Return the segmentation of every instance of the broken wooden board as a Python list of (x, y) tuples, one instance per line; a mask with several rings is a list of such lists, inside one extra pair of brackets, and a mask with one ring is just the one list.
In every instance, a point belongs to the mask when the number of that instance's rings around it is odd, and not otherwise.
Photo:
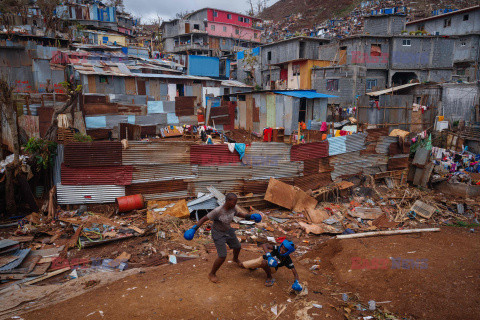
[(322, 224), (323, 225), (317, 224), (310, 224), (303, 222), (300, 221), (298, 222), (302, 229), (308, 234), (312, 233), (313, 234), (318, 234), (316, 235), (327, 233), (333, 233), (337, 234), (342, 232), (343, 231), (338, 229), (333, 226)]
[(273, 178), (270, 178), (267, 190), (264, 199), (270, 202), (280, 206), (292, 210), (295, 204), (296, 190), (294, 186), (289, 185)]
[(52, 277), (70, 270), (70, 268), (68, 267), (66, 268), (65, 268), (51, 272), (45, 275), (34, 279), (23, 283), (23, 285), (30, 285), (44, 280)]
[(308, 195), (307, 193), (300, 189), (296, 189), (295, 192), (294, 203), (294, 207), (291, 209), (296, 212), (303, 212), (304, 210), (313, 209), (315, 208), (318, 202), (316, 199)]
[(336, 186), (341, 190), (344, 190), (350, 188), (354, 186), (354, 183), (347, 181), (343, 181), (343, 180), (337, 183), (336, 182)]
[(360, 218), (366, 220), (372, 220), (376, 219), (381, 216), (383, 212), (380, 208), (376, 207), (372, 208), (364, 207), (356, 207), (355, 210), (350, 211), (349, 214), (353, 217)]
[(170, 215), (179, 218), (189, 218), (190, 216), (190, 212), (188, 208), (187, 203), (185, 199), (181, 199), (183, 200), (178, 201), (175, 205), (167, 209), (164, 214)]
[(320, 209), (308, 208), (306, 211), (312, 223), (320, 223), (329, 218), (331, 216), (324, 210)]
[(425, 203), (419, 200), (417, 200), (410, 209), (410, 211), (413, 211), (418, 215), (424, 218), (429, 219), (433, 214), (436, 210), (436, 208)]
[(372, 225), (376, 226), (378, 228), (393, 228), (397, 226), (398, 224), (397, 222), (391, 221), (388, 218), (385, 212), (383, 214), (372, 222)]

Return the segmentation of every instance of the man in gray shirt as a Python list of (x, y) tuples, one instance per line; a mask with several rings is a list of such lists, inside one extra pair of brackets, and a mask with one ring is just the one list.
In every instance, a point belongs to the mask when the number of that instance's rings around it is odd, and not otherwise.
[(233, 261), (241, 267), (243, 266), (238, 258), (241, 249), (241, 245), (236, 236), (235, 231), (230, 225), (235, 215), (248, 220), (254, 220), (257, 222), (261, 222), (261, 215), (257, 213), (253, 214), (248, 214), (242, 211), (241, 208), (236, 205), (237, 201), (237, 195), (230, 193), (226, 195), (224, 204), (214, 209), (201, 219), (199, 220), (197, 224), (185, 232), (184, 237), (188, 240), (192, 240), (197, 229), (208, 220), (213, 221), (211, 234), (216, 247), (218, 256), (213, 265), (211, 271), (208, 276), (210, 280), (215, 283), (219, 281), (216, 275), (216, 273), (226, 259), (227, 253), (226, 244), (233, 250)]

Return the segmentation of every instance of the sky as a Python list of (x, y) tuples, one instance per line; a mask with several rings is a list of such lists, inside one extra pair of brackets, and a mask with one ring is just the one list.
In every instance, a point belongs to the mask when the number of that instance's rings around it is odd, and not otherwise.
[[(147, 23), (158, 16), (164, 20), (169, 20), (175, 18), (176, 13), (188, 11), (194, 11), (206, 7), (211, 7), (235, 12), (244, 13), (249, 9), (249, 5), (246, 0), (166, 0), (124, 0), (126, 11), (132, 13), (135, 17), (139, 17), (142, 19), (142, 23)], [(275, 0), (268, 0), (269, 5), (275, 3)], [(255, 3), (259, 0), (252, 0)]]

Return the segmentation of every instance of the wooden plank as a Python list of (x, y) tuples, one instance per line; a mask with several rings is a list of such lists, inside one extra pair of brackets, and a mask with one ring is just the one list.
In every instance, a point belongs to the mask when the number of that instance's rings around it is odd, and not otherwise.
[(351, 215), (351, 216), (367, 220), (372, 220), (376, 219), (381, 216), (383, 212), (382, 211), (381, 209), (377, 207), (373, 208), (362, 207), (358, 207), (348, 213)]
[(88, 85), (89, 93), (97, 93), (96, 84), (96, 76), (94, 75), (88, 75), (87, 77), (88, 81)]
[(295, 203), (296, 189), (292, 186), (287, 184), (273, 178), (270, 178), (268, 187), (266, 191), (265, 197), (264, 199), (270, 202), (285, 208), (290, 209), (294, 207)]
[(66, 268), (61, 269), (51, 272), (46, 275), (23, 283), (25, 285), (30, 285), (44, 280), (52, 277), (70, 270), (70, 267), (66, 267)]
[(126, 77), (125, 80), (125, 93), (128, 95), (136, 95), (136, 85), (135, 78), (130, 77)]
[(337, 234), (336, 239), (343, 239), (360, 238), (373, 236), (390, 235), (396, 235), (413, 233), (428, 232), (439, 232), (441, 228), (426, 228), (424, 229), (415, 229), (401, 230), (385, 231), (381, 231), (369, 232), (353, 234), (342, 235), (338, 235)]

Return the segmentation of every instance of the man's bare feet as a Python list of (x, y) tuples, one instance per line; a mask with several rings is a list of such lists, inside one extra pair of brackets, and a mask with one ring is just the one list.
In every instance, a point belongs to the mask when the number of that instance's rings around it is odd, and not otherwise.
[(243, 264), (240, 260), (236, 259), (238, 260), (232, 260), (233, 262), (237, 264), (240, 268), (245, 268)]
[(208, 276), (209, 280), (214, 283), (218, 283), (219, 281), (219, 280), (216, 275), (210, 273)]

